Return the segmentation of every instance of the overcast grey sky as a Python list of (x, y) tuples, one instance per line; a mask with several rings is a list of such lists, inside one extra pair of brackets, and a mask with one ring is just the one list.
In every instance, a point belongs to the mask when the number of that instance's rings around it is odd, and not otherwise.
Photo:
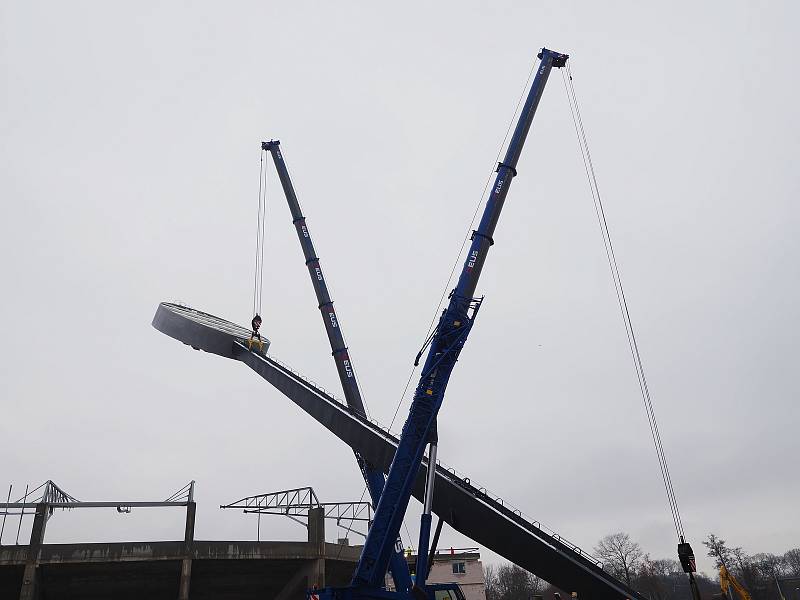
[[(797, 3), (687, 2), (443, 2), (439, 3), (173, 2), (4, 2), (0, 3), (1, 256), (5, 342), (0, 349), (0, 489), (53, 479), (80, 499), (162, 499), (190, 479), (197, 479), (197, 538), (252, 539), (255, 520), (215, 507), (249, 494), (312, 484), (325, 501), (356, 499), (364, 489), (350, 451), (244, 366), (188, 349), (149, 327), (158, 301), (177, 300), (242, 323), (249, 321), (260, 140), (279, 138), (327, 275), (371, 413), (382, 422), (390, 421), (536, 53), (542, 45), (568, 53), (683, 518), (695, 550), (711, 530), (750, 552), (781, 552), (800, 545), (796, 339), (800, 333), (797, 77)], [(554, 72), (540, 106), (478, 290), (487, 299), (450, 385), (439, 423), (442, 459), (587, 549), (606, 533), (625, 529), (653, 555), (675, 557), (675, 538), (559, 74)], [(285, 201), (271, 171), (263, 315), (273, 354), (333, 390), (337, 378)], [(182, 515), (165, 512), (71, 512), (49, 522), (49, 541), (172, 538), (182, 535)], [(302, 538), (300, 526), (278, 518), (261, 523), (267, 538)], [(471, 544), (447, 530), (442, 546)], [(417, 504), (412, 503), (409, 528), (416, 537)]]

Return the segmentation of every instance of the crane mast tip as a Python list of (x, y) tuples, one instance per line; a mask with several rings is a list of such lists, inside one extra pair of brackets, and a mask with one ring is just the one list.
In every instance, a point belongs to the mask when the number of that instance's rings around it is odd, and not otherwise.
[(536, 56), (541, 60), (543, 60), (545, 55), (548, 54), (552, 56), (552, 66), (557, 68), (561, 68), (565, 66), (568, 59), (569, 59), (569, 55), (560, 53), (550, 50), (546, 48), (542, 48), (541, 52)]
[(262, 150), (266, 151), (270, 151), (274, 148), (279, 146), (281, 141), (277, 140), (271, 140), (268, 142), (262, 142), (261, 146)]

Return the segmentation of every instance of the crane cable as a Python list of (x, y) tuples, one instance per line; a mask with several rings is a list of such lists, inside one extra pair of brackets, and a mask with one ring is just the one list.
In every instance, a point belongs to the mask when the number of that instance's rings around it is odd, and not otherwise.
[(265, 231), (266, 211), (266, 202), (267, 174), (265, 166), (265, 152), (262, 148), (260, 159), (260, 167), (258, 193), (257, 231), (256, 240), (253, 292), (253, 300), (252, 315), (260, 315), (262, 309), (263, 275)]
[(598, 222), (602, 235), (607, 259), (612, 276), (620, 310), (622, 316), (643, 402), (649, 423), (651, 434), (658, 458), (666, 493), (676, 532), (680, 540), (684, 541), (684, 531), (676, 497), (670, 474), (644, 369), (618, 267), (593, 164), (573, 82), (573, 77), (568, 63), (565, 71), (561, 70), (562, 77), (590, 189)]

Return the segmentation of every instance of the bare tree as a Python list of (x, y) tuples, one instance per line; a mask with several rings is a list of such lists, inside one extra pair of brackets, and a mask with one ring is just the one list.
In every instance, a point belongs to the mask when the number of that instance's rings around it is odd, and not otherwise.
[(660, 577), (667, 577), (676, 572), (682, 572), (682, 568), (677, 560), (671, 559), (651, 559), (649, 554), (645, 554), (642, 561), (639, 570), (639, 574), (644, 575)]
[(764, 553), (753, 556), (748, 555), (741, 547), (729, 547), (726, 541), (711, 533), (703, 543), (707, 548), (709, 556), (715, 559), (716, 567), (724, 566), (748, 591), (755, 600), (765, 600), (771, 597), (769, 591), (774, 584), (775, 578), (781, 574), (783, 569), (784, 558)]
[(618, 532), (604, 537), (598, 543), (594, 550), (597, 555), (604, 563), (604, 568), (617, 578), (623, 580), (629, 585), (641, 564), (644, 553), (639, 544), (631, 540), (629, 534), (622, 532)]
[(728, 569), (732, 568), (734, 561), (734, 552), (741, 553), (741, 548), (732, 549), (728, 548), (725, 541), (714, 534), (710, 533), (707, 538), (702, 542), (708, 549), (707, 555), (715, 559), (715, 567), (718, 568), (724, 566)]
[(796, 548), (786, 552), (783, 556), (784, 569), (787, 576), (794, 577), (800, 577), (800, 548)]
[(487, 600), (529, 600), (533, 595), (541, 592), (546, 583), (538, 577), (513, 564), (507, 563), (497, 568), (490, 566), (485, 569), (486, 593)]
[(680, 569), (676, 561), (667, 559), (650, 559), (649, 555), (645, 555), (636, 577), (636, 588), (644, 593), (652, 600), (668, 600), (669, 589), (665, 581), (676, 568)]
[(736, 547), (731, 549), (731, 554), (734, 563), (739, 570), (743, 572), (747, 570), (750, 566), (751, 562), (751, 557), (745, 553), (741, 547)]
[(773, 581), (779, 577), (783, 576), (785, 568), (785, 562), (783, 556), (779, 556), (769, 553), (760, 553), (751, 557), (751, 563), (755, 570), (757, 575), (760, 580), (769, 582)]
[(497, 569), (495, 565), (491, 564), (484, 565), (484, 572), (485, 590), (486, 600), (500, 600), (500, 596), (498, 582)]

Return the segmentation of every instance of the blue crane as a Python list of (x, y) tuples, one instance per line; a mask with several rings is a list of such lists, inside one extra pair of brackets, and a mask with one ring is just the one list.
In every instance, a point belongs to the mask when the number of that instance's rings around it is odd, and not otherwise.
[(489, 249), (493, 244), (493, 234), (513, 178), (517, 174), (516, 166), (551, 70), (565, 66), (568, 56), (543, 48), (539, 55), (540, 63), (504, 158), (497, 166), (497, 173), (479, 225), (472, 235), (471, 244), (456, 286), (449, 295), (449, 301), (426, 345), (428, 350), (419, 381), (367, 538), (350, 585), (345, 588), (329, 588), (313, 593), (323, 600), (362, 600), (378, 598), (416, 599), (449, 597), (458, 599), (464, 597), (456, 584), (425, 585), (428, 568), (428, 554), (435, 469), (429, 469), (424, 498), (414, 587), (409, 591), (385, 591), (385, 578), (390, 561), (396, 553), (396, 542), (426, 448), (429, 447), (429, 464), (435, 465), (437, 449), (436, 420), (451, 373), (477, 316), (482, 300), (474, 295)]

